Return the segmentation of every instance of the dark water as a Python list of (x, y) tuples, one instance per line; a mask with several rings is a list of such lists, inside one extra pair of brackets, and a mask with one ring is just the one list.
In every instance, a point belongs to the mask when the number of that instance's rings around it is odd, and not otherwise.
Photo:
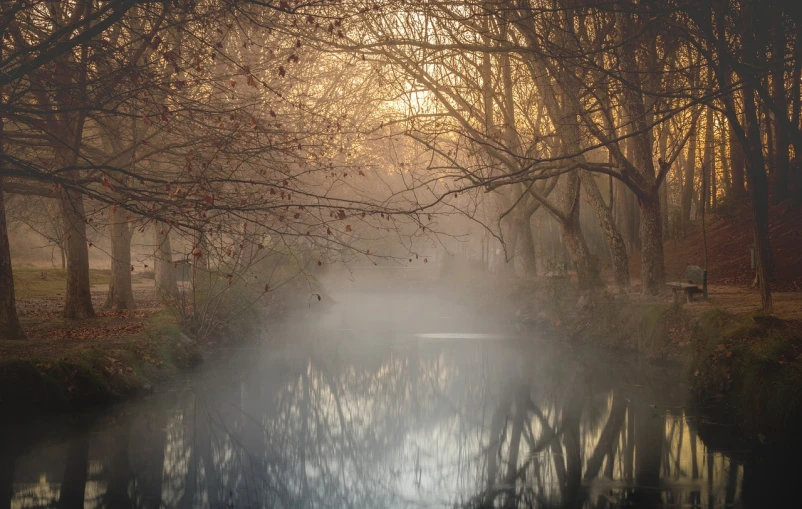
[(447, 294), (405, 291), (341, 294), (326, 313), (306, 316), (266, 328), (263, 346), (214, 352), (197, 374), (148, 399), (91, 414), (50, 419), (37, 425), (7, 429), (0, 456), (0, 508), (223, 508), (599, 507), (794, 507), (798, 505), (766, 505), (764, 480), (748, 446), (726, 437), (728, 429), (688, 410), (678, 367), (650, 365), (642, 359), (559, 347), (533, 337), (521, 337), (476, 307), (454, 304)]

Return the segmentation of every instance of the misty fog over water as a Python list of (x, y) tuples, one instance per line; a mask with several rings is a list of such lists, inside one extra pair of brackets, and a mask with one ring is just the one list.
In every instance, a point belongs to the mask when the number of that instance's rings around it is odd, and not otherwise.
[(466, 295), (459, 285), (447, 287), (386, 270), (365, 268), (329, 281), (330, 294), (287, 319), (263, 325), (263, 340), (250, 347), (221, 348), (208, 354), (208, 362), (187, 378), (144, 400), (85, 415), (46, 421), (18, 433), (22, 440), (4, 443), (3, 506), (12, 508), (65, 507), (215, 508), (220, 507), (410, 508), (415, 507), (610, 507), (614, 506), (723, 507), (742, 503), (747, 465), (737, 452), (712, 450), (700, 436), (700, 425), (717, 437), (725, 427), (706, 422), (686, 407), (686, 389), (675, 366), (650, 364), (642, 358), (588, 350), (580, 352), (531, 333), (521, 334), (477, 296)]

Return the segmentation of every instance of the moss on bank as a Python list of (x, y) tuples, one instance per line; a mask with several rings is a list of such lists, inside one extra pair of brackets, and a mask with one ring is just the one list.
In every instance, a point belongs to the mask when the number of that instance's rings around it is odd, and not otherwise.
[(772, 437), (781, 436), (801, 441), (799, 437), (790, 436), (802, 420), (802, 324), (761, 315), (735, 315), (718, 310), (712, 310), (702, 315), (698, 321), (693, 337), (694, 347), (688, 375), (695, 393), (703, 402), (718, 401), (732, 407), (749, 431)]
[(170, 313), (162, 312), (151, 317), (145, 327), (134, 335), (112, 341), (94, 340), (90, 344), (57, 352), (32, 350), (27, 354), (0, 359), (0, 404), (8, 416), (38, 414), (90, 406), (116, 400), (149, 390), (156, 383), (174, 374), (180, 369), (192, 366), (201, 359), (196, 344), (182, 336), (174, 318)]

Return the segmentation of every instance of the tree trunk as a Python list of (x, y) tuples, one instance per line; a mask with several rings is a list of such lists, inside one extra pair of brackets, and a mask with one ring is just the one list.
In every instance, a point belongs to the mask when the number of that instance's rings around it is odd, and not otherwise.
[[(708, 186), (703, 190), (704, 198), (704, 203), (708, 204), (708, 209), (714, 208), (715, 196), (714, 198), (715, 190), (714, 180), (715, 178), (715, 158), (714, 145), (713, 112), (712, 108), (706, 108), (705, 121), (704, 152), (703, 150), (704, 171), (707, 178)], [(711, 76), (710, 81), (713, 81)]]
[(85, 213), (82, 196), (74, 191), (63, 189), (61, 193), (61, 203), (67, 247), (67, 284), (65, 305), (63, 314), (66, 319), (77, 319), (93, 318), (96, 316), (91, 301), (88, 248), (86, 233)]
[(642, 251), (641, 256), (641, 274), (642, 292), (656, 295), (665, 284), (665, 274), (662, 229), (660, 214), (659, 194), (655, 189), (649, 197), (640, 200), (641, 223), (640, 231)]
[(616, 217), (618, 228), (625, 242), (628, 252), (632, 253), (638, 250), (638, 241), (637, 237), (638, 223), (637, 209), (635, 205), (635, 195), (623, 182), (616, 180), (614, 185), (616, 193), (615, 205)]
[(532, 214), (526, 213), (529, 211), (522, 211), (521, 216), (520, 223), (518, 227), (519, 231), (519, 239), (518, 246), (523, 274), (526, 279), (533, 279), (537, 274), (537, 264), (534, 241), (531, 224), (531, 218)]
[(617, 288), (621, 292), (626, 292), (630, 287), (630, 278), (627, 252), (623, 237), (618, 230), (613, 219), (611, 209), (606, 205), (593, 176), (583, 171), (580, 174), (581, 183), (584, 187), (588, 201), (593, 208), (599, 223), (600, 228), (606, 239), (610, 250), (615, 283)]
[(25, 339), (25, 335), (21, 327), (16, 310), (14, 285), (9, 242), (6, 220), (4, 197), (2, 189), (3, 185), (3, 179), (0, 175), (0, 290), (0, 337), (7, 339)]
[(731, 185), (732, 200), (737, 203), (743, 203), (746, 194), (745, 183), (745, 163), (743, 149), (736, 134), (730, 123), (729, 138), (729, 146), (731, 166), (731, 176), (732, 180)]
[[(785, 48), (787, 43), (782, 15), (777, 0), (772, 0), (770, 9), (772, 20), (772, 37), (773, 41), (772, 58), (774, 69), (772, 76), (772, 98), (777, 107), (786, 116), (788, 108), (786, 97), (784, 67)], [(776, 204), (789, 197), (789, 134), (784, 124), (779, 118), (775, 118), (773, 124), (775, 133), (774, 138), (774, 159), (772, 189), (772, 199)]]
[[(724, 188), (725, 198), (730, 198), (732, 190), (732, 180), (726, 150), (726, 138), (721, 139), (723, 140), (718, 145), (719, 155), (722, 165), (722, 180)], [(727, 136), (722, 126), (721, 131), (723, 137)]]
[(162, 223), (154, 222), (152, 229), (154, 247), (154, 262), (155, 284), (157, 293), (164, 301), (177, 301), (179, 294), (172, 258), (172, 251), (169, 232)]
[(579, 219), (579, 208), (580, 184), (578, 172), (572, 172), (567, 175), (562, 197), (562, 208), (565, 212), (564, 217), (558, 217), (562, 232), (564, 243), (576, 271), (580, 289), (586, 289), (592, 286), (590, 264), (590, 253), (584, 237)]
[(132, 269), (131, 260), (131, 242), (133, 231), (128, 224), (125, 211), (120, 208), (112, 209), (110, 229), (111, 233), (111, 274), (107, 299), (104, 307), (114, 310), (134, 309), (135, 303), (132, 289), (131, 276)]
[(581, 229), (581, 226), (578, 221), (571, 220), (564, 222), (560, 222), (565, 245), (577, 274), (579, 288), (584, 289), (591, 287), (590, 275), (589, 257), (589, 251)]
[[(802, 125), (800, 125), (800, 118), (802, 107), (802, 25), (796, 26), (796, 33), (794, 47), (794, 68), (793, 68), (791, 93), (792, 101), (792, 112), (791, 121), (792, 125), (798, 129), (802, 129)], [(795, 157), (801, 157), (798, 153)]]
[[(10, 244), (8, 235), (3, 187), (3, 177), (0, 173), (0, 290), (0, 337), (11, 339), (26, 339), (19, 321), (16, 309), (13, 273), (11, 263)], [(5, 156), (4, 147), (4, 119), (0, 116), (0, 161)]]
[[(772, 312), (772, 298), (770, 288), (773, 270), (773, 261), (769, 230), (769, 188), (762, 148), (762, 142), (755, 98), (755, 81), (757, 77), (747, 71), (744, 77), (743, 95), (744, 127), (743, 141), (747, 144), (743, 148), (746, 161), (746, 173), (752, 204), (754, 237), (756, 246), (758, 277), (760, 285), (762, 308), (765, 312)], [(747, 33), (743, 43), (744, 59), (747, 64), (757, 64), (757, 51), (754, 39)], [(752, 32), (755, 38), (761, 39), (762, 31), (754, 18), (758, 14), (753, 11), (749, 17), (752, 25)]]
[(691, 127), (691, 133), (689, 139), (688, 154), (685, 163), (685, 168), (681, 198), (682, 227), (684, 233), (687, 229), (687, 225), (690, 223), (691, 211), (691, 205), (693, 200), (694, 184), (694, 177), (696, 160), (697, 146), (697, 137), (696, 130), (698, 129), (695, 121)]
[[(660, 185), (661, 215), (662, 225), (664, 240), (667, 240), (667, 235), (669, 231), (669, 219), (668, 194), (668, 175), (663, 180)], [(658, 142), (660, 160), (665, 161), (668, 157), (667, 151), (668, 135), (668, 127), (664, 126), (660, 133), (659, 144)]]

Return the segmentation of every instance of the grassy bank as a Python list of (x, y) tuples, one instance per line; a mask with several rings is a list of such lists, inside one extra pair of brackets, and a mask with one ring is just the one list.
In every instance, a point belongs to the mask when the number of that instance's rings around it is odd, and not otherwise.
[(790, 436), (802, 421), (802, 323), (795, 321), (785, 321), (761, 315), (736, 315), (718, 310), (712, 310), (702, 315), (697, 322), (693, 337), (694, 348), (688, 375), (695, 393), (701, 401), (723, 404), (731, 407), (750, 432), (802, 442), (802, 438)]
[(641, 352), (656, 358), (683, 358), (687, 353), (692, 327), (692, 319), (685, 310), (664, 299), (645, 299), (638, 295), (620, 295), (598, 290), (580, 293), (569, 280), (547, 280), (536, 286), (522, 286), (511, 296), (514, 302), (518, 302), (518, 316), (521, 323), (551, 335), (581, 344), (589, 344)]
[(752, 436), (777, 437), (802, 443), (802, 437), (787, 436), (802, 423), (802, 322), (767, 316), (729, 313), (716, 308), (700, 313), (691, 313), (689, 307), (675, 305), (667, 298), (645, 298), (639, 295), (612, 295), (602, 291), (579, 293), (574, 285), (565, 280), (550, 280), (536, 286), (520, 287), (511, 297), (513, 302), (521, 303), (517, 313), (520, 322), (560, 340), (641, 352), (653, 358), (681, 360), (686, 366), (686, 377), (698, 402), (725, 410)]
[(45, 413), (96, 405), (151, 390), (154, 384), (173, 375), (180, 369), (191, 366), (201, 359), (195, 344), (182, 336), (174, 318), (170, 313), (160, 312), (149, 317), (141, 330), (128, 336), (53, 343), (37, 342), (18, 343), (2, 350), (4, 354), (0, 360), (0, 405), (11, 414), (28, 415), (32, 413)]

